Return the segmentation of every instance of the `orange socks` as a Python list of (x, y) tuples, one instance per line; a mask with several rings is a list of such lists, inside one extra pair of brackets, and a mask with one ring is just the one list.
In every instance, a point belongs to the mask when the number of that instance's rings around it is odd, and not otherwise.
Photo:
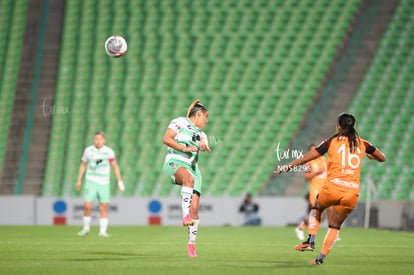
[(321, 253), (327, 256), (329, 252), (334, 245), (336, 241), (337, 237), (339, 233), (339, 230), (334, 228), (328, 228), (328, 230), (327, 232), (322, 246)]

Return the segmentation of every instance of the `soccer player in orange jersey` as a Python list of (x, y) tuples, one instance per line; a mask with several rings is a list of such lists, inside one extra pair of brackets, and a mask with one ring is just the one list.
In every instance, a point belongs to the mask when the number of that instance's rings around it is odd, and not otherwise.
[[(326, 157), (321, 155), (308, 163), (307, 162), (308, 170), (304, 173), (305, 179), (309, 181), (309, 194), (308, 198), (309, 204), (309, 209), (315, 205), (315, 201), (318, 193), (321, 188), (325, 182), (327, 174), (327, 162)], [(296, 235), (299, 240), (304, 240), (304, 231), (307, 225), (308, 214), (295, 229)], [(316, 148), (316, 144), (312, 144), (309, 146), (309, 150), (312, 150)]]
[(337, 132), (334, 136), (324, 141), (314, 149), (309, 151), (302, 157), (293, 161), (286, 165), (281, 167), (278, 172), (293, 170), (292, 167), (306, 163), (326, 153), (328, 154), (328, 169), (326, 182), (319, 192), (314, 205), (309, 213), (308, 228), (308, 239), (303, 243), (294, 248), (299, 251), (314, 251), (315, 247), (315, 238), (320, 225), (321, 213), (329, 207), (327, 214), (329, 227), (324, 240), (320, 253), (315, 260), (310, 263), (313, 265), (321, 265), (334, 245), (341, 226), (344, 221), (357, 205), (360, 191), (360, 172), (363, 156), (367, 154), (367, 158), (383, 162), (387, 159), (379, 149), (360, 137), (355, 129), (355, 119), (352, 114), (344, 113), (339, 115), (336, 128)]

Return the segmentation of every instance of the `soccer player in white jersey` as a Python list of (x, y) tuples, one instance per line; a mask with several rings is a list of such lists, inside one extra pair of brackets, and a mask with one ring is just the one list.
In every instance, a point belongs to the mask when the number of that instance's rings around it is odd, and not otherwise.
[(90, 230), (91, 216), (91, 210), (93, 202), (98, 198), (100, 210), (100, 221), (99, 219), (100, 229), (99, 236), (104, 237), (110, 237), (107, 233), (108, 219), (108, 204), (110, 201), (110, 167), (111, 165), (118, 181), (118, 188), (122, 193), (125, 189), (119, 168), (117, 164), (114, 152), (111, 148), (105, 145), (105, 136), (103, 132), (97, 132), (94, 136), (94, 144), (85, 149), (81, 160), (76, 187), (77, 191), (81, 189), (82, 179), (86, 169), (86, 178), (84, 190), (84, 206), (83, 229), (77, 234), (80, 236), (84, 236), (88, 234)]
[(182, 186), (181, 191), (182, 217), (183, 215), (182, 225), (188, 227), (188, 237), (187, 252), (190, 257), (196, 257), (195, 243), (199, 222), (199, 200), (201, 195), (202, 177), (197, 163), (200, 151), (210, 151), (206, 134), (200, 130), (205, 127), (208, 120), (208, 110), (198, 99), (192, 103), (188, 109), (186, 117), (179, 117), (171, 121), (163, 139), (163, 143), (168, 146), (163, 169), (164, 174), (171, 179), (172, 183)]

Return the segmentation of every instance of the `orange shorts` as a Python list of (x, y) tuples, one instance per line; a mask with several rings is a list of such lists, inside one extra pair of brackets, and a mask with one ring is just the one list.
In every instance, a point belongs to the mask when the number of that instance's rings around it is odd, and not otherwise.
[(340, 213), (347, 216), (352, 212), (357, 205), (359, 199), (359, 195), (357, 193), (335, 188), (332, 184), (327, 183), (319, 190), (318, 199), (318, 204), (325, 208), (334, 205), (336, 212)]

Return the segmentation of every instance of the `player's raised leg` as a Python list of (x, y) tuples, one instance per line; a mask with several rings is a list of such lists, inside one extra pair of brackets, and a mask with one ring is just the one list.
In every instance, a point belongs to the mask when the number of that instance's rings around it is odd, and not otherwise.
[(176, 182), (182, 185), (181, 193), (181, 197), (182, 211), (183, 220), (182, 222), (183, 226), (187, 226), (194, 225), (194, 221), (190, 215), (190, 207), (192, 202), (194, 182), (194, 178), (192, 174), (185, 169), (187, 168), (181, 167), (179, 168), (178, 168), (174, 176), (176, 180)]

